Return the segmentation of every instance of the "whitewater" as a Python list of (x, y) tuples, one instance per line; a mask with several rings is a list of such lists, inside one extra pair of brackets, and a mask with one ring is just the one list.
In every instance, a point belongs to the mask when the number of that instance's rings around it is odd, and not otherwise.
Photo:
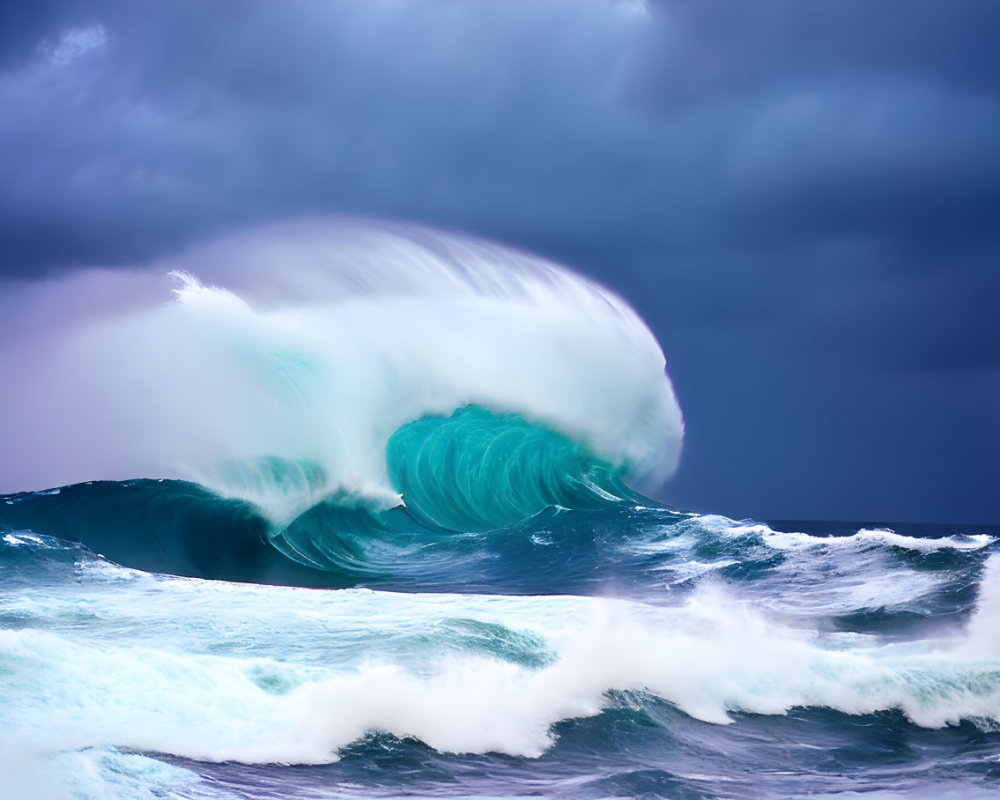
[(659, 342), (625, 300), (560, 265), (489, 242), (415, 226), (356, 219), (315, 219), (242, 231), (134, 269), (82, 269), (51, 280), (0, 285), (0, 310), (11, 332), (0, 344), (0, 368), (7, 377), (0, 411), (0, 799), (63, 798), (632, 797), (696, 798), (994, 796), (1000, 786), (1000, 530), (926, 526), (800, 523), (740, 521), (663, 505), (682, 452), (684, 424)]

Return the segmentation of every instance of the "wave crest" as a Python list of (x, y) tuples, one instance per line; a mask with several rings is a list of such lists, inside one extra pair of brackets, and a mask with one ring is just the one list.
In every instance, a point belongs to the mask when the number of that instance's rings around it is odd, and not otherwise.
[[(346, 586), (385, 578), (399, 571), (416, 540), (421, 548), (436, 542), (447, 557), (463, 544), (449, 541), (454, 534), (494, 531), (524, 522), (548, 509), (594, 509), (621, 502), (642, 500), (619, 480), (618, 471), (566, 437), (514, 414), (496, 414), (478, 406), (467, 406), (446, 417), (430, 416), (405, 424), (390, 437), (385, 453), (392, 490), (405, 502), (387, 507), (380, 499), (343, 491), (330, 493), (287, 522), (276, 522), (247, 500), (222, 497), (195, 483), (173, 480), (97, 481), (47, 491), (0, 497), (0, 528), (28, 529), (80, 542), (119, 563), (156, 572), (242, 581), (299, 585)], [(328, 482), (322, 466), (306, 461), (271, 458), (223, 463), (228, 486), (242, 486), (242, 493), (269, 496), (313, 494)]]
[[(416, 461), (438, 460), (435, 435), (415, 449), (412, 437), (429, 423), (395, 434), (409, 422), (444, 415), (473, 403), (542, 427), (574, 443), (553, 451), (553, 438), (537, 431), (516, 446), (508, 432), (490, 447), (518, 452), (517, 463), (544, 481), (544, 458), (574, 460), (574, 448), (610, 465), (621, 479), (644, 486), (661, 481), (676, 468), (684, 428), (660, 347), (639, 317), (620, 298), (559, 266), (497, 245), (420, 228), (344, 220), (321, 220), (268, 227), (221, 240), (139, 271), (83, 271), (51, 283), (2, 287), (0, 309), (17, 335), (0, 342), (0, 370), (20, 377), (0, 399), (0, 491), (21, 491), (95, 480), (162, 478), (193, 481), (221, 496), (251, 501), (279, 528), (332, 495), (360, 495), (390, 508), (399, 501), (395, 478), (414, 496), (428, 500), (436, 489), (412, 468)], [(501, 475), (500, 459), (484, 469), (505, 484), (497, 503), (469, 494), (439, 520), (447, 527), (465, 525), (480, 528), (570, 495), (606, 490), (609, 476), (592, 475), (573, 491)], [(295, 480), (273, 481), (272, 465), (309, 465)], [(386, 463), (387, 443), (395, 436), (392, 454), (406, 453), (399, 465)], [(529, 439), (548, 453), (526, 455)], [(441, 510), (449, 500), (440, 496), (425, 505)], [(471, 417), (457, 421), (472, 439)]]

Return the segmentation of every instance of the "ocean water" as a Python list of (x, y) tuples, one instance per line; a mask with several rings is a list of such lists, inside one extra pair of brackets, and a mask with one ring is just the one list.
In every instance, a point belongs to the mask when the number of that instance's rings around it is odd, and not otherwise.
[(1000, 563), (995, 537), (981, 533), (919, 538), (877, 529), (830, 537), (628, 504), (547, 515), (501, 533), (474, 534), (444, 555), (406, 545), (399, 551), (410, 567), (342, 589), (310, 589), (172, 576), (118, 566), (77, 542), (19, 530), (0, 539), (0, 748), (7, 798), (313, 798), (422, 796), (447, 797), (793, 797), (810, 795), (895, 797), (994, 796), (1000, 786)]
[(623, 300), (553, 264), (478, 241), (386, 225), (316, 221), (244, 234), (130, 273), (82, 272), (63, 281), (5, 291), (0, 308), (21, 336), (0, 348), (0, 370), (17, 376), (0, 401), (0, 660), (0, 799), (130, 798), (649, 797), (673, 798), (994, 797), (1000, 785), (1000, 529), (746, 520), (677, 510), (651, 499), (681, 458), (683, 422), (657, 341)]

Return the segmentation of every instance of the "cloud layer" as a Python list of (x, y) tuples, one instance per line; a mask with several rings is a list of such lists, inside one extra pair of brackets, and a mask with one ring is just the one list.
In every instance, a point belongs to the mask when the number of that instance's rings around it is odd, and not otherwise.
[(993, 41), (1000, 9), (990, 0), (910, 3), (675, 0), (660, 3), (559, 1), (540, 3), (372, 0), (368, 2), (231, 3), (199, 0), (162, 4), (101, 0), (92, 3), (40, 2), (0, 10), (0, 107), (14, 111), (0, 117), (0, 271), (17, 279), (57, 274), (73, 265), (139, 263), (233, 226), (320, 212), (349, 212), (410, 219), (492, 236), (574, 264), (626, 295), (639, 308), (663, 343), (689, 423), (686, 462), (666, 497), (678, 503), (745, 515), (1000, 520), (989, 475), (1000, 474), (1000, 328), (992, 317), (1000, 292), (1000, 233), (1000, 64)]

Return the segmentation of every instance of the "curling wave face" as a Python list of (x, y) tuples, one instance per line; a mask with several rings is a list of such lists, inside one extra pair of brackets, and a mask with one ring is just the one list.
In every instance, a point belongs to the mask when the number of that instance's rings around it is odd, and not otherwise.
[[(515, 412), (573, 439), (634, 481), (661, 480), (677, 466), (683, 423), (658, 344), (641, 320), (620, 298), (551, 263), (490, 244), (411, 228), (340, 221), (288, 224), (221, 241), (139, 271), (84, 271), (50, 283), (3, 287), (2, 312), (17, 336), (4, 338), (0, 358), (5, 373), (20, 376), (0, 399), (0, 438), (4, 443), (0, 491), (36, 490), (90, 480), (172, 478), (197, 481), (219, 493), (255, 501), (275, 519), (302, 511), (324, 492), (342, 491), (394, 498), (383, 456), (389, 437), (406, 423), (476, 403), (495, 412)], [(237, 481), (225, 464), (269, 458), (310, 461), (322, 468), (323, 485), (265, 486), (254, 480)]]
[[(620, 298), (549, 262), (491, 244), (410, 227), (334, 219), (282, 225), (223, 240), (138, 271), (83, 271), (54, 282), (6, 287), (0, 309), (19, 334), (0, 345), (0, 370), (20, 377), (0, 401), (0, 491), (17, 492), (78, 484), (55, 500), (50, 494), (22, 495), (0, 507), (0, 523), (55, 532), (68, 500), (90, 511), (75, 515), (70, 536), (124, 556), (129, 517), (143, 516), (167, 555), (161, 567), (171, 572), (245, 579), (273, 571), (273, 554), (259, 554), (260, 541), (307, 568), (336, 571), (345, 565), (343, 537), (380, 530), (488, 531), (516, 524), (548, 508), (589, 508), (635, 496), (625, 485), (656, 486), (676, 468), (684, 427), (660, 348), (642, 321)], [(250, 562), (251, 568), (199, 567), (191, 562)], [(218, 553), (211, 555), (203, 537), (214, 537)]]
[[(163, 573), (246, 582), (334, 587), (390, 582), (413, 587), (421, 585), (420, 571), (465, 553), (449, 570), (457, 580), (473, 546), (477, 561), (488, 562), (498, 540), (527, 538), (548, 526), (548, 516), (577, 512), (613, 513), (616, 507), (630, 508), (641, 499), (620, 481), (618, 471), (559, 433), (514, 414), (498, 414), (470, 405), (446, 417), (429, 416), (404, 425), (390, 437), (385, 453), (392, 489), (407, 501), (387, 508), (380, 500), (342, 491), (329, 494), (284, 524), (278, 524), (250, 501), (220, 496), (193, 482), (174, 480), (99, 481), (0, 497), (0, 528), (32, 530), (79, 542), (121, 564)], [(231, 462), (219, 474), (227, 474), (229, 485), (248, 487), (255, 493), (292, 491), (318, 494), (327, 481), (321, 466), (314, 462), (273, 459)], [(500, 585), (504, 579), (497, 574), (489, 580)], [(406, 579), (404, 565), (412, 570)]]

